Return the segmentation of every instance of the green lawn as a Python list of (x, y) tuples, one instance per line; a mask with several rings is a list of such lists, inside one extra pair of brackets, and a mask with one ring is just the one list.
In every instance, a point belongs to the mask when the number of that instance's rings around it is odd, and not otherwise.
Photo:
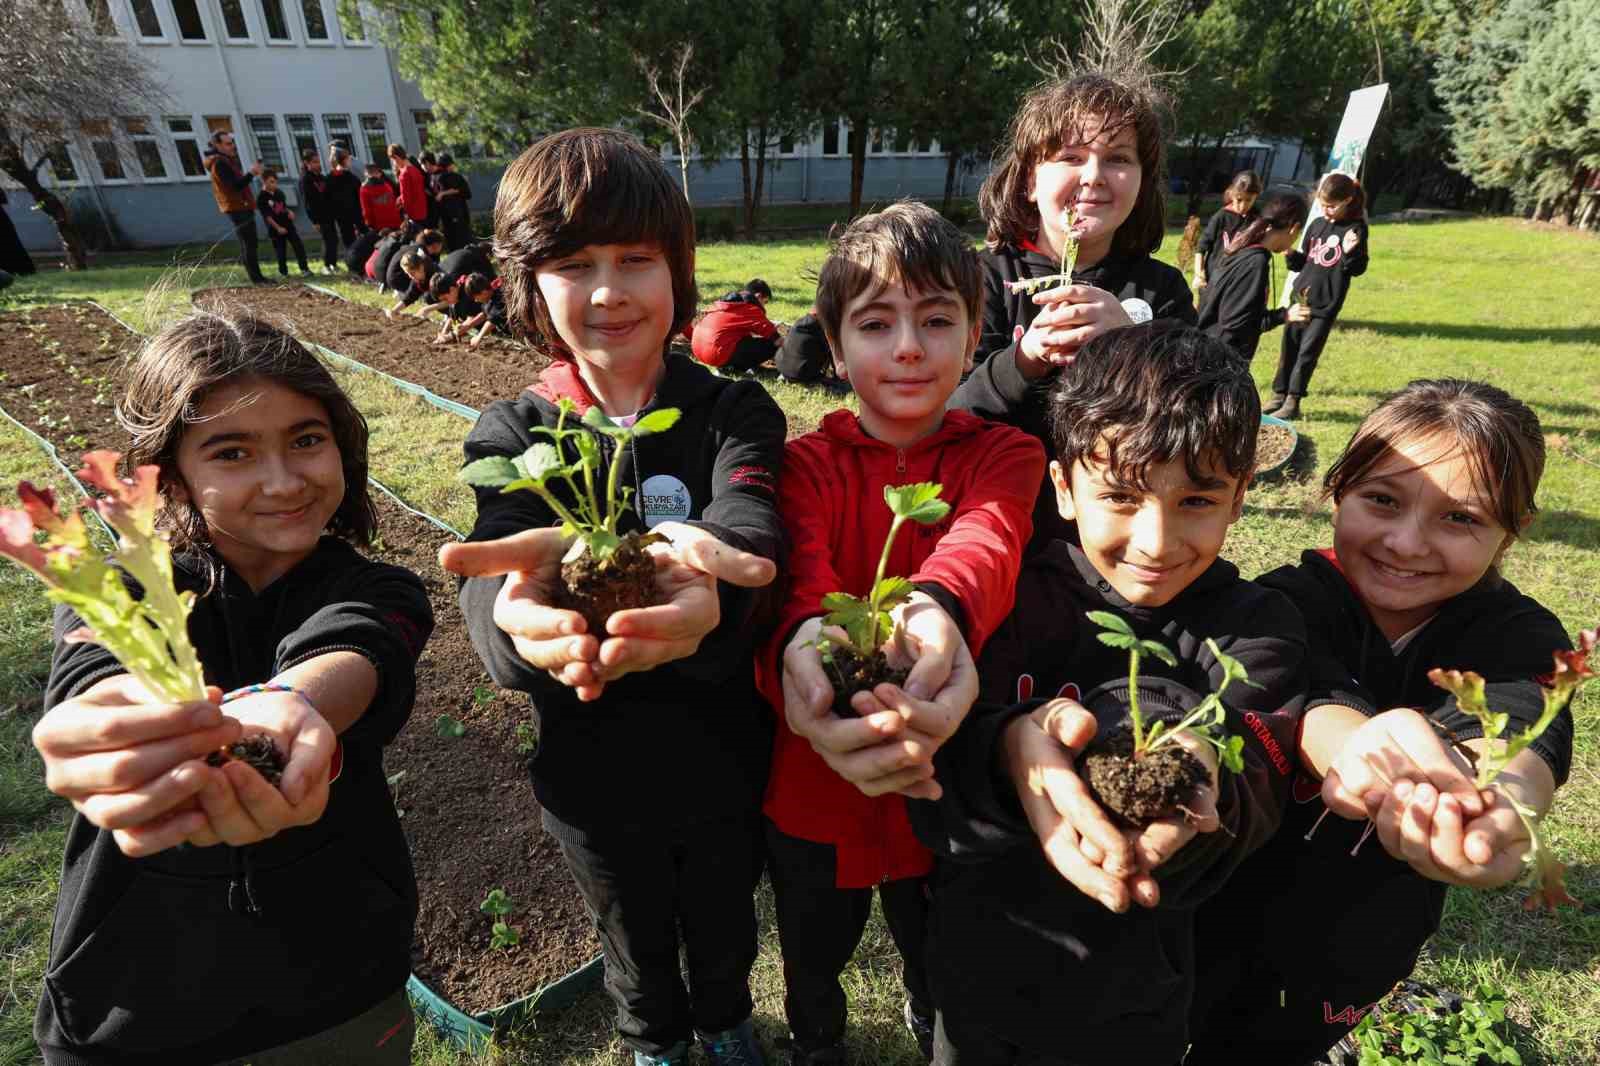
[[(1255, 487), (1226, 552), (1250, 575), (1291, 560), (1305, 547), (1327, 545), (1331, 532), (1316, 480), (1377, 397), (1414, 377), (1452, 375), (1491, 380), (1531, 403), (1544, 419), (1550, 450), (1537, 521), (1505, 561), (1508, 577), (1557, 613), (1570, 631), (1600, 624), (1600, 299), (1600, 242), (1591, 236), (1505, 220), (1463, 220), (1421, 224), (1375, 224), (1371, 270), (1357, 282), (1318, 372), (1300, 429), (1308, 444), (1290, 476), (1267, 479)], [(1576, 708), (1580, 725), (1573, 771), (1549, 821), (1558, 847), (1572, 867), (1571, 888), (1591, 906), (1554, 917), (1522, 914), (1516, 892), (1452, 892), (1443, 928), (1429, 948), (1422, 975), (1460, 989), (1489, 978), (1508, 988), (1514, 1038), (1525, 1062), (1582, 1066), (1600, 1058), (1600, 806), (1600, 698), (1589, 694)], [(26, 1036), (49, 913), (62, 810), (43, 795), (25, 732), (46, 660), (45, 613), (31, 589), (0, 572), (0, 732), (0, 946), (7, 970), (0, 992), (0, 1065), (28, 1061)], [(470, 523), (470, 501), (451, 484), (465, 422), (427, 408), (379, 381), (343, 376), (374, 425), (373, 473), (406, 499), (457, 526)], [(243, 280), (234, 266), (189, 264), (166, 286), (171, 255), (142, 255), (90, 273), (37, 275), (0, 294), (0, 305), (91, 296), (142, 329), (186, 302), (188, 289)], [(809, 308), (812, 272), (825, 254), (821, 240), (778, 240), (750, 244), (710, 242), (699, 249), (696, 274), (707, 301), (759, 274), (775, 288), (774, 317), (788, 320)], [(603, 999), (591, 997), (563, 1016), (539, 1021), (474, 1062), (595, 1066), (622, 1061)], [(913, 1063), (895, 1019), (899, 1007), (892, 948), (876, 920), (846, 979), (859, 1025), (858, 1062)], [(769, 907), (754, 985), (758, 1025), (768, 1038), (780, 1033), (782, 984)], [(772, 391), (795, 419), (814, 419), (838, 401), (815, 390), (785, 386)], [(0, 480), (38, 469), (37, 452), (0, 434)], [(423, 1040), (414, 1061), (436, 1066), (469, 1061), (433, 1040)], [(1258, 382), (1271, 380), (1277, 338), (1268, 337), (1255, 366)], [(340, 284), (354, 298), (377, 304), (375, 290)]]

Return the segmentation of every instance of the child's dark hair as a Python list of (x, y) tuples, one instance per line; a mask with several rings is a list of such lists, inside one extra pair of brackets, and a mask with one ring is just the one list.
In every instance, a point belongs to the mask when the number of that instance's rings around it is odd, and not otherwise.
[(176, 550), (203, 549), (210, 545), (209, 531), (199, 510), (191, 503), (177, 503), (167, 488), (179, 480), (177, 455), (184, 432), (199, 421), (199, 411), (214, 388), (255, 379), (271, 382), (321, 402), (326, 410), (343, 469), (346, 494), (328, 524), (328, 532), (364, 547), (371, 544), (378, 520), (368, 487), (368, 425), (320, 361), (286, 330), (246, 312), (231, 310), (199, 310), (162, 329), (147, 341), (129, 369), (126, 390), (115, 414), (132, 439), (122, 459), (126, 469), (152, 464), (158, 465), (165, 501), (162, 519)]
[(479, 272), (474, 272), (465, 276), (462, 281), (464, 291), (470, 296), (490, 290), (492, 286), (492, 279), (486, 274)]
[(419, 249), (412, 249), (401, 256), (401, 268), (409, 273), (414, 270), (423, 269), (429, 262), (428, 256)]
[(1357, 179), (1342, 173), (1335, 172), (1327, 175), (1319, 183), (1316, 194), (1319, 199), (1328, 204), (1344, 203), (1344, 207), (1335, 215), (1327, 216), (1338, 222), (1361, 218), (1365, 211), (1365, 193)]
[(1243, 170), (1236, 174), (1224, 192), (1224, 203), (1233, 203), (1244, 197), (1259, 197), (1262, 192), (1262, 184), (1258, 175), (1252, 170)]
[(442, 299), (444, 295), (454, 289), (459, 282), (459, 278), (441, 272), (434, 275), (429, 281), (428, 288), (430, 296), (436, 300)]
[(852, 222), (835, 238), (819, 273), (815, 301), (816, 315), (835, 351), (846, 307), (863, 292), (879, 292), (896, 282), (906, 289), (955, 291), (966, 308), (969, 326), (978, 320), (982, 288), (982, 268), (971, 242), (950, 222), (927, 204), (904, 200), (876, 213), (865, 214)]
[(415, 240), (417, 244), (421, 246), (438, 245), (442, 246), (444, 242), (443, 234), (439, 230), (428, 228), (420, 231), (416, 236)]
[(1141, 171), (1140, 191), (1131, 213), (1114, 234), (1111, 252), (1118, 255), (1150, 254), (1159, 248), (1165, 230), (1165, 184), (1163, 136), (1157, 102), (1145, 92), (1096, 74), (1049, 81), (1027, 93), (1011, 121), (1006, 141), (979, 193), (980, 210), (988, 225), (986, 243), (991, 252), (1003, 245), (1017, 246), (1037, 235), (1040, 223), (1037, 207), (1028, 198), (1035, 167), (1068, 146), (1086, 144), (1102, 135), (1113, 136), (1130, 127), (1134, 131)]
[(502, 291), (511, 330), (531, 339), (538, 335), (551, 355), (568, 360), (573, 356), (556, 330), (535, 279), (536, 267), (590, 245), (644, 243), (659, 244), (671, 274), (675, 311), (668, 337), (677, 334), (695, 313), (698, 295), (693, 274), (695, 238), (693, 214), (679, 186), (656, 154), (631, 135), (613, 129), (577, 128), (547, 136), (524, 151), (503, 174), (496, 197), (494, 254), (504, 265)]
[(1452, 442), (1466, 458), (1476, 489), (1492, 501), (1494, 517), (1506, 533), (1518, 537), (1525, 521), (1537, 511), (1535, 495), (1545, 464), (1546, 452), (1541, 422), (1531, 408), (1500, 388), (1485, 383), (1449, 378), (1415, 380), (1383, 399), (1364, 419), (1324, 477), (1324, 496), (1338, 502), (1368, 478), (1377, 465), (1404, 440), (1435, 437)]
[(370, 172), (375, 171), (382, 173), (384, 169), (382, 164), (376, 160), (370, 160), (365, 165), (364, 169)]
[(278, 172), (270, 168), (264, 168), (260, 175), (260, 179), (264, 182), (270, 179), (275, 181), (278, 177)]
[(770, 300), (773, 294), (770, 284), (763, 279), (758, 277), (750, 280), (744, 287), (744, 291), (756, 296)]
[(435, 164), (436, 160), (434, 154), (430, 151), (422, 151), (417, 160), (422, 164)]
[(302, 162), (305, 163), (315, 160), (320, 162), (320, 156), (317, 149), (308, 147), (302, 150), (301, 155)]
[(1160, 323), (1113, 329), (1087, 342), (1074, 362), (1063, 369), (1049, 399), (1054, 455), (1068, 473), (1077, 462), (1103, 463), (1118, 483), (1147, 492), (1149, 467), (1181, 457), (1190, 479), (1203, 484), (1218, 468), (1243, 481), (1254, 469), (1261, 411), (1259, 396), (1248, 367), (1229, 345), (1192, 327)]
[(1309, 208), (1303, 197), (1294, 193), (1278, 193), (1266, 199), (1258, 208), (1258, 216), (1243, 228), (1224, 241), (1225, 251), (1229, 254), (1258, 242), (1270, 231), (1279, 230), (1291, 231), (1303, 225), (1309, 213)]

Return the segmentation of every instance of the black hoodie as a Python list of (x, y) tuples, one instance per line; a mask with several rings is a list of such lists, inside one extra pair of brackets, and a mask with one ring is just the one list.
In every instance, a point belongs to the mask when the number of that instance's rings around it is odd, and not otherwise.
[[(248, 846), (178, 847), (141, 859), (125, 857), (109, 834), (77, 815), (69, 829), (45, 983), (33, 1030), (49, 1066), (161, 1066), (222, 1061), (318, 1033), (364, 1012), (407, 981), (417, 896), (409, 853), (386, 783), (381, 749), (397, 735), (413, 708), (416, 660), (434, 624), (420, 579), (407, 570), (366, 560), (344, 542), (325, 536), (311, 556), (258, 593), (224, 566), (218, 587), (198, 598), (188, 625), (208, 681), (226, 690), (266, 680), (299, 663), (334, 650), (356, 651), (374, 664), (380, 680), (374, 703), (340, 738), (343, 761), (321, 820)], [(59, 607), (46, 707), (77, 696), (102, 678), (125, 672), (109, 652), (95, 644), (64, 644), (61, 636), (81, 623), (71, 611)], [(195, 557), (175, 558), (179, 590), (204, 590), (208, 582)]]
[[(540, 720), (540, 744), (531, 771), (536, 792), (553, 833), (568, 825), (587, 832), (678, 827), (722, 817), (749, 816), (759, 809), (771, 756), (772, 713), (756, 692), (753, 670), (755, 610), (767, 593), (719, 583), (720, 622), (691, 656), (609, 682), (599, 700), (581, 704), (573, 690), (526, 663), (492, 618), (503, 577), (464, 580), (459, 598), (473, 643), (497, 684), (530, 693)], [(678, 407), (682, 416), (671, 430), (637, 439), (619, 454), (611, 438), (596, 434), (604, 473), (618, 462), (620, 484), (633, 487), (632, 503), (652, 519), (686, 521), (732, 546), (781, 562), (784, 539), (774, 496), (786, 432), (783, 413), (757, 382), (722, 379), (684, 356), (669, 354), (656, 394), (640, 413)], [(488, 456), (519, 456), (534, 443), (549, 441), (529, 428), (557, 424), (557, 398), (567, 397), (584, 409), (594, 403), (571, 363), (558, 361), (514, 401), (498, 401), (487, 407), (463, 446), (467, 462)], [(482, 541), (557, 523), (556, 515), (534, 492), (478, 488), (478, 515), (469, 541)], [(620, 532), (645, 528), (639, 512), (631, 507), (622, 520)]]
[[(1303, 990), (1342, 974), (1336, 985), (1350, 989), (1349, 976), (1371, 975), (1367, 994), (1329, 1004), (1332, 1010), (1373, 1003), (1409, 972), (1423, 943), (1438, 927), (1448, 886), (1419, 875), (1367, 836), (1369, 825), (1329, 814), (1320, 797), (1320, 782), (1296, 762), (1297, 770), (1281, 830), (1200, 913), (1203, 938), (1211, 925), (1235, 956), (1244, 954)], [(1257, 580), (1293, 599), (1304, 616), (1314, 662), (1308, 709), (1325, 703), (1345, 704), (1368, 714), (1396, 707), (1416, 708), (1466, 741), (1483, 736), (1478, 720), (1460, 711), (1453, 696), (1431, 684), (1426, 675), (1431, 668), (1474, 670), (1486, 679), (1489, 707), (1510, 714), (1509, 736), (1538, 719), (1544, 701), (1535, 677), (1552, 671), (1552, 652), (1572, 647), (1556, 616), (1492, 572), (1448, 603), (1397, 655), (1327, 551), (1305, 551), (1298, 566), (1283, 566)], [(1531, 747), (1550, 767), (1559, 786), (1570, 771), (1574, 724), (1570, 709), (1563, 712)], [(1285, 949), (1281, 933), (1311, 921), (1321, 930), (1341, 929), (1336, 955)], [(1349, 900), (1388, 916), (1381, 927), (1340, 921), (1339, 914)], [(1227, 993), (1222, 981), (1202, 995)], [(1352, 923), (1366, 938), (1351, 940)]]
[[(979, 363), (954, 394), (948, 406), (1019, 427), (1041, 441), (1050, 455), (1053, 451), (1046, 401), (1057, 374), (1051, 372), (1035, 382), (1024, 377), (1017, 365), (1018, 349), (1013, 337), (1018, 325), (1026, 330), (1040, 310), (1030, 295), (1010, 292), (1006, 283), (1058, 273), (1060, 264), (1037, 250), (1008, 246), (980, 255), (984, 268), (983, 326), (975, 357)], [(1156, 319), (1176, 319), (1193, 326), (1196, 320), (1192, 295), (1181, 272), (1146, 255), (1134, 256), (1109, 256), (1095, 265), (1073, 272), (1074, 283), (1108, 290), (1120, 300), (1139, 298), (1149, 304)], [(1054, 488), (1047, 474), (1036, 502), (1030, 553), (1041, 549), (1056, 539), (1072, 539), (1073, 528), (1056, 510)]]
[[(986, 645), (979, 666), (983, 698), (934, 760), (945, 795), (938, 803), (908, 803), (919, 837), (942, 858), (935, 874), (928, 963), (939, 1008), (1026, 1050), (1083, 1049), (1082, 1061), (1170, 1066), (1184, 1053), (1188, 1004), (1194, 985), (1193, 908), (1220, 888), (1246, 856), (1275, 832), (1286, 793), (1306, 678), (1304, 627), (1286, 598), (1241, 580), (1234, 565), (1218, 559), (1167, 606), (1134, 608), (1099, 574), (1079, 548), (1058, 541), (1031, 559), (1021, 574), (1014, 613)], [(1205, 644), (1207, 637), (1244, 665), (1259, 688), (1233, 683), (1226, 692), (1227, 732), (1245, 739), (1243, 775), (1220, 774), (1219, 830), (1198, 836), (1157, 872), (1162, 905), (1115, 915), (1065, 881), (1047, 862), (1000, 762), (1003, 731), (1012, 720), (1060, 694), (1083, 701), (1106, 727), (1123, 719), (1127, 701), (1127, 653), (1101, 644), (1088, 610), (1111, 610), (1128, 620), (1141, 638), (1162, 641), (1178, 658), (1176, 669), (1147, 656), (1141, 664), (1140, 703), (1147, 716), (1173, 723), (1222, 682), (1222, 670)]]
[(1254, 359), (1261, 333), (1284, 325), (1287, 315), (1286, 308), (1269, 308), (1276, 287), (1271, 252), (1256, 245), (1219, 256), (1204, 295), (1197, 325), (1205, 332), (1226, 342), (1248, 361)]
[[(1250, 211), (1242, 214), (1225, 207), (1214, 213), (1208, 221), (1195, 250), (1201, 255), (1204, 274), (1209, 283), (1215, 280), (1214, 271), (1226, 250), (1226, 242), (1260, 215), (1253, 205)], [(1190, 264), (1179, 264), (1186, 268)]]
[[(1369, 232), (1366, 220), (1334, 221), (1321, 216), (1309, 223), (1302, 243), (1303, 251), (1290, 251), (1285, 258), (1289, 269), (1298, 272), (1294, 282), (1295, 291), (1306, 290), (1313, 318), (1336, 318), (1347, 295), (1351, 280), (1364, 274), (1369, 264)], [(1343, 239), (1353, 230), (1360, 238), (1349, 253), (1344, 252)]]

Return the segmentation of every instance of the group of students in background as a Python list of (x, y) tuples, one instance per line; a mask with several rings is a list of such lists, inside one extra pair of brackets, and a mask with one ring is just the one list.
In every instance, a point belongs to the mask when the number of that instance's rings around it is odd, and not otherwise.
[[(1440, 918), (1446, 884), (1501, 886), (1518, 875), (1527, 837), (1504, 798), (1478, 791), (1448, 737), (1481, 751), (1472, 720), (1425, 680), (1430, 667), (1478, 670), (1517, 728), (1539, 717), (1538, 677), (1569, 641), (1558, 619), (1502, 578), (1498, 565), (1531, 521), (1545, 450), (1536, 414), (1495, 386), (1460, 380), (1410, 382), (1371, 411), (1326, 475), (1334, 542), (1252, 583), (1220, 556), (1251, 482), (1262, 404), (1242, 353), (1201, 329), (1184, 275), (1152, 257), (1163, 236), (1162, 148), (1155, 108), (1138, 88), (1082, 75), (1028, 93), (983, 192), (985, 253), (929, 207), (905, 202), (853, 221), (819, 269), (814, 318), (858, 403), (787, 443), (784, 412), (755, 380), (718, 374), (669, 348), (697, 311), (692, 210), (656, 153), (618, 130), (572, 129), (540, 140), (507, 168), (494, 213), (507, 323), (554, 358), (530, 388), (487, 407), (463, 445), (467, 462), (518, 460), (576, 409), (624, 426), (671, 407), (677, 422), (619, 447), (594, 431), (602, 477), (639, 489), (617, 532), (651, 529), (664, 604), (614, 613), (598, 633), (551, 593), (570, 539), (540, 495), (480, 486), (471, 536), (442, 550), (472, 642), (496, 683), (529, 694), (539, 720), (534, 792), (599, 932), (618, 1031), (638, 1066), (684, 1064), (695, 1041), (716, 1066), (762, 1066), (748, 978), (757, 953), (756, 884), (766, 870), (776, 902), (791, 1064), (844, 1064), (850, 1008), (841, 980), (877, 896), (903, 962), (905, 1024), (926, 1060), (944, 1066), (1311, 1064), (1411, 969)], [(34, 733), (52, 787), (76, 804), (36, 1035), (47, 1063), (406, 1063), (412, 1024), (402, 996), (417, 892), (380, 757), (412, 707), (416, 658), (433, 622), (417, 576), (357, 556), (373, 535), (365, 424), (312, 354), (264, 322), (203, 311), (157, 335), (136, 362), (123, 411), (136, 432), (130, 460), (157, 464), (207, 671), (229, 702), (161, 707), (95, 645), (65, 640), (78, 620), (61, 607), (45, 713)], [(1229, 656), (1250, 674), (1223, 696), (1227, 732), (1242, 740), (1243, 772), (1223, 773), (1209, 744), (1179, 735), (1208, 776), (1186, 815), (1124, 829), (1090, 798), (1075, 761), (1091, 738), (1123, 720), (1131, 693), (1126, 654), (1099, 643), (1086, 611), (1112, 611), (1173, 658), (1145, 661), (1136, 692), (1147, 716), (1171, 724), (1226, 680)], [(822, 597), (865, 591), (885, 575), (907, 580), (891, 646), (910, 675), (856, 694), (835, 714)], [(1569, 712), (1512, 763), (1506, 789), (1542, 812), (1571, 765)], [(243, 766), (199, 761), (242, 728), (272, 730), (291, 757), (280, 795)], [(893, 538), (886, 489), (934, 480), (948, 515)], [(1071, 283), (1031, 292), (1025, 283), (1056, 273), (1069, 238), (1079, 250)], [(1243, 227), (1235, 252), (1282, 243), (1271, 224)]]

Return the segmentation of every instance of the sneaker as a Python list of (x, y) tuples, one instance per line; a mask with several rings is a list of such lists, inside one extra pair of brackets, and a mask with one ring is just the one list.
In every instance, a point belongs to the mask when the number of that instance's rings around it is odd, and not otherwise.
[(660, 1056), (652, 1056), (636, 1050), (634, 1054), (634, 1066), (688, 1066), (689, 1061), (687, 1047), (685, 1042), (680, 1041)]
[(925, 1062), (931, 1062), (933, 1057), (934, 1031), (934, 1021), (932, 1017), (918, 1012), (911, 1000), (907, 999), (904, 1006), (903, 1015), (905, 1026), (915, 1041)]
[(713, 1066), (765, 1066), (765, 1062), (750, 1020), (746, 1019), (734, 1028), (714, 1033), (696, 1033)]
[(1291, 394), (1286, 399), (1283, 404), (1271, 412), (1274, 416), (1284, 420), (1297, 420), (1300, 416), (1300, 397)]

